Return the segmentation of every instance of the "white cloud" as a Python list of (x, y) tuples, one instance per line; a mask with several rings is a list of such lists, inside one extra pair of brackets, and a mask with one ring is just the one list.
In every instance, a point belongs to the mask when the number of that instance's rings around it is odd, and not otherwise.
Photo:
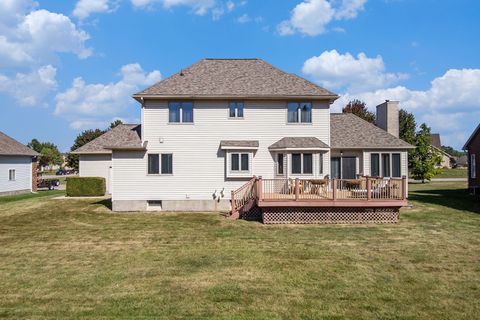
[(215, 0), (131, 0), (132, 5), (137, 8), (149, 8), (158, 3), (162, 5), (167, 9), (177, 6), (186, 6), (192, 8), (197, 15), (203, 15), (207, 13), (211, 9), (215, 6)]
[(46, 94), (51, 91), (56, 89), (57, 85), (56, 78), (56, 68), (50, 65), (46, 65), (28, 74), (22, 73), (17, 73), (14, 77), (10, 77), (0, 74), (0, 91), (8, 94), (14, 97), (21, 106), (30, 106), (43, 105), (42, 101)]
[(400, 101), (401, 107), (415, 114), (418, 124), (425, 122), (435, 131), (439, 131), (442, 135), (442, 144), (451, 145), (457, 148), (461, 148), (470, 132), (478, 123), (480, 116), (480, 69), (449, 69), (443, 75), (432, 80), (430, 87), (426, 90), (414, 90), (401, 86), (357, 93), (346, 92), (332, 106), (332, 111), (339, 112), (346, 103), (353, 99), (359, 99), (365, 101), (370, 109), (374, 111), (374, 107), (387, 99)]
[(235, 3), (231, 1), (227, 1), (226, 6), (226, 7), (228, 11), (229, 12), (233, 11), (233, 10), (235, 7)]
[(365, 53), (360, 53), (355, 57), (349, 53), (341, 54), (334, 50), (324, 52), (318, 56), (312, 57), (305, 61), (302, 72), (312, 77), (322, 85), (331, 89), (346, 89), (352, 93), (368, 90), (383, 88), (406, 78), (405, 74), (386, 73), (385, 69), (385, 65), (381, 56), (371, 58), (367, 57)]
[(248, 14), (244, 14), (239, 17), (238, 17), (237, 21), (240, 23), (247, 23), (251, 21), (251, 19), (249, 15)]
[(0, 67), (23, 67), (38, 68), (38, 66), (55, 63), (58, 53), (72, 53), (81, 58), (85, 58), (91, 55), (92, 50), (85, 46), (85, 42), (89, 39), (89, 35), (84, 31), (80, 29), (65, 15), (51, 12), (43, 9), (35, 10), (36, 2), (23, 0), (17, 1), (8, 0), (0, 2)]
[(363, 10), (366, 0), (342, 0), (339, 6), (336, 6), (339, 1), (317, 0), (305, 0), (300, 3), (292, 10), (290, 19), (282, 21), (276, 28), (280, 35), (290, 35), (298, 32), (310, 36), (316, 36), (325, 32), (328, 24), (335, 20), (342, 20), (355, 18), (358, 14), (359, 11)]
[(84, 19), (88, 17), (93, 13), (100, 13), (111, 12), (116, 9), (116, 3), (110, 0), (78, 0), (74, 9), (73, 15), (80, 19)]
[(142, 88), (153, 84), (161, 79), (161, 73), (156, 70), (149, 73), (144, 72), (139, 64), (129, 64), (122, 67), (120, 72), (121, 78), (118, 82), (105, 84), (101, 83), (93, 84), (86, 83), (81, 77), (74, 79), (71, 87), (64, 91), (57, 94), (55, 98), (56, 104), (55, 114), (63, 116), (72, 121), (72, 126), (81, 127), (79, 120), (83, 123), (87, 121), (106, 121), (105, 119), (114, 116), (119, 116), (129, 104), (133, 103), (131, 95)]
[(339, 20), (346, 19), (352, 19), (357, 17), (359, 11), (360, 11), (364, 10), (364, 6), (367, 1), (368, 0), (342, 0), (342, 2), (335, 14), (335, 18)]

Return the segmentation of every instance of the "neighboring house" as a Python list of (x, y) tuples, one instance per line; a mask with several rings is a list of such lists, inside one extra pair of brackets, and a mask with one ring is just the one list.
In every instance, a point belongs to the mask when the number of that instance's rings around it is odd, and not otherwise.
[(101, 136), (70, 153), (79, 155), (79, 176), (84, 177), (103, 177), (106, 181), (107, 192), (111, 194), (112, 186), (112, 150), (119, 150), (133, 151), (138, 148), (137, 144), (141, 146), (140, 129), (140, 125), (121, 124), (110, 130)]
[(456, 159), (456, 166), (459, 167), (467, 168), (468, 166), (468, 159), (467, 155), (462, 155)]
[(39, 154), (31, 149), (8, 136), (2, 132), (0, 132), (0, 195), (9, 195), (36, 191), (37, 183), (37, 165), (36, 158)]
[[(232, 209), (231, 191), (247, 187), (254, 176), (261, 177), (266, 184), (268, 179), (287, 182), (299, 178), (305, 184), (327, 178), (356, 179), (361, 175), (395, 177), (400, 181), (402, 176), (407, 176), (407, 152), (412, 146), (398, 138), (398, 102), (388, 101), (377, 107), (379, 128), (351, 114), (330, 114), (330, 106), (339, 96), (293, 74), (282, 71), (259, 59), (205, 59), (133, 96), (141, 105), (141, 125), (122, 126), (114, 129), (73, 152), (80, 155), (80, 176), (92, 175), (108, 177), (114, 211), (172, 210), (201, 211)], [(368, 194), (360, 189), (355, 194), (359, 197)], [(404, 202), (389, 202), (398, 208)], [(395, 192), (406, 192), (396, 185)], [(341, 193), (328, 193), (335, 198)]]
[(441, 141), (440, 134), (436, 133), (432, 133), (434, 134), (431, 134), (431, 146), (439, 152), (441, 156), (441, 162), (436, 166), (439, 168), (447, 168), (451, 169), (455, 163), (455, 157), (452, 156), (443, 150), (442, 147)]
[(467, 141), (462, 149), (467, 151), (468, 167), (468, 184), (469, 190), (475, 193), (480, 193), (480, 124), (479, 124)]

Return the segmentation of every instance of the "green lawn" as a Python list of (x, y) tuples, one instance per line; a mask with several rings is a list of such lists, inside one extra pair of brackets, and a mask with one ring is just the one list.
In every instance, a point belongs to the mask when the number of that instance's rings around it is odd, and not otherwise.
[(39, 197), (0, 204), (0, 318), (71, 318), (230, 319), (373, 319), (475, 319), (480, 315), (480, 200), (466, 195), (464, 183), (411, 184), (410, 195), (415, 208), (403, 210), (400, 223), (395, 225), (269, 226), (254, 222), (228, 220), (218, 214), (112, 214), (104, 200), (54, 200), (50, 197)]
[(433, 178), (464, 178), (466, 179), (468, 174), (468, 170), (465, 168), (455, 168), (453, 169), (442, 169), (442, 173), (438, 175), (437, 175)]

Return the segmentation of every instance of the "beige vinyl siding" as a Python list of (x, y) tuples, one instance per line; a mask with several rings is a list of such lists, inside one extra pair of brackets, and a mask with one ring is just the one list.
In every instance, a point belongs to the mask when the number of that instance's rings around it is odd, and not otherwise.
[(83, 154), (79, 156), (79, 177), (102, 177), (106, 179), (106, 184), (107, 192), (111, 193), (111, 188), (110, 179), (111, 181), (110, 172), (110, 168), (112, 164), (112, 158), (111, 154)]
[[(168, 124), (168, 102), (146, 102), (142, 110), (144, 141), (148, 141), (148, 153), (173, 153), (173, 175), (147, 175), (147, 153), (137, 152), (114, 152), (113, 159), (114, 177), (114, 189), (113, 200), (164, 200), (211, 199), (214, 192), (224, 190), (225, 199), (230, 197), (230, 191), (243, 185), (249, 178), (226, 178), (225, 152), (219, 149), (220, 140), (259, 140), (259, 149), (253, 152), (252, 174), (266, 178), (273, 178), (275, 174), (275, 154), (268, 150), (269, 146), (284, 137), (316, 137), (329, 145), (330, 112), (328, 103), (313, 103), (311, 124), (287, 124), (287, 101), (244, 101), (244, 119), (229, 119), (228, 108), (228, 101), (194, 102), (194, 124)], [(330, 172), (329, 152), (324, 155), (324, 175)], [(318, 154), (314, 158), (314, 174), (310, 177), (324, 177), (319, 175)], [(288, 163), (284, 168), (289, 168)]]
[[(6, 156), (0, 155), (0, 193), (17, 191), (30, 190), (32, 189), (32, 158), (29, 156)], [(14, 168), (15, 172), (15, 181), (9, 181), (9, 170)]]

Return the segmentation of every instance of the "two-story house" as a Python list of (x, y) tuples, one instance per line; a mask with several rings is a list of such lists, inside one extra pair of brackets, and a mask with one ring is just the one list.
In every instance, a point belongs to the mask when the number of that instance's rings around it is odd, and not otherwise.
[[(80, 176), (105, 176), (115, 211), (173, 210), (193, 211), (232, 210), (232, 191), (241, 188), (255, 176), (277, 181), (274, 188), (302, 195), (317, 192), (322, 187), (324, 198), (341, 194), (331, 190), (333, 178), (358, 180), (360, 176), (380, 176), (400, 179), (407, 174), (407, 151), (412, 147), (398, 138), (399, 132), (397, 102), (387, 101), (377, 107), (377, 127), (351, 114), (330, 114), (330, 105), (337, 99), (337, 95), (296, 75), (285, 72), (259, 59), (205, 59), (134, 95), (141, 107), (141, 125), (121, 125), (75, 151), (80, 157)], [(356, 191), (349, 191), (352, 198), (367, 197), (367, 183), (357, 182)], [(279, 180), (293, 186), (279, 186)], [(374, 191), (368, 190), (369, 198), (375, 197)]]

